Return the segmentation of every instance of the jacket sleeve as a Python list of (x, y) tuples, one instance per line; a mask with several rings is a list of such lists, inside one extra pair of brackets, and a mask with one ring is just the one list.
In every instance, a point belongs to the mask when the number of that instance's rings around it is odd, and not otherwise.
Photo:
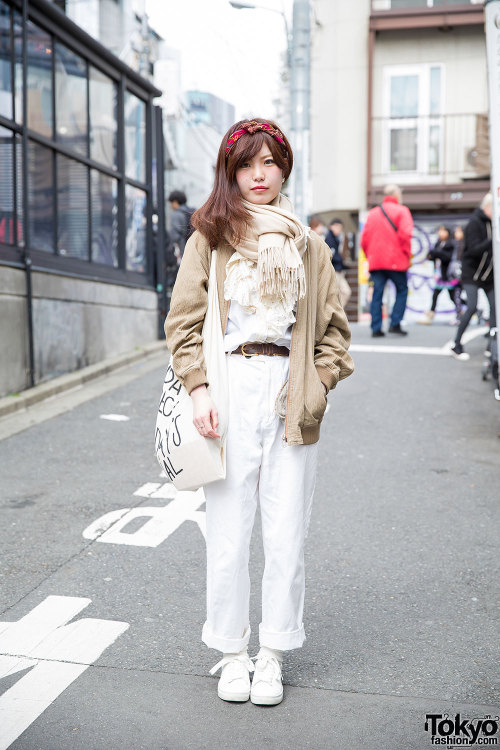
[(351, 334), (346, 315), (340, 302), (339, 287), (335, 272), (329, 258), (329, 251), (325, 243), (321, 242), (318, 252), (319, 273), (318, 286), (314, 361), (319, 377), (329, 390), (335, 388), (338, 382), (352, 374), (354, 367), (352, 359), (348, 353), (351, 338)]
[(465, 245), (464, 254), (479, 260), (485, 251), (492, 251), (492, 241), (489, 237), (484, 238), (479, 223), (479, 221), (474, 218), (466, 225), (465, 236)]
[(360, 245), (363, 250), (366, 257), (368, 258), (369, 254), (369, 250), (371, 235), (371, 211), (366, 219), (360, 239)]
[(189, 393), (197, 386), (208, 383), (205, 362), (202, 349), (202, 328), (208, 305), (208, 281), (210, 269), (209, 258), (210, 250), (206, 241), (199, 232), (195, 232), (188, 240), (172, 294), (170, 308), (164, 327), (168, 346), (172, 355), (172, 365), (175, 373)]
[(411, 256), (411, 241), (413, 234), (414, 225), (410, 210), (404, 205), (398, 229), (398, 234), (401, 248), (406, 255), (410, 258)]
[(184, 245), (185, 231), (185, 219), (184, 214), (181, 209), (177, 209), (172, 212), (171, 227), (171, 239), (173, 243), (182, 246)]

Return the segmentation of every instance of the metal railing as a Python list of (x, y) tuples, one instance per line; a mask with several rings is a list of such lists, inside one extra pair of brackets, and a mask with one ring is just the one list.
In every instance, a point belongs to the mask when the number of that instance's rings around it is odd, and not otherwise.
[(381, 184), (389, 180), (409, 184), (424, 184), (428, 183), (455, 184), (465, 180), (484, 178), (490, 175), (488, 117), (485, 113), (470, 113), (397, 118), (372, 118), (371, 155), (371, 171), (373, 184)]

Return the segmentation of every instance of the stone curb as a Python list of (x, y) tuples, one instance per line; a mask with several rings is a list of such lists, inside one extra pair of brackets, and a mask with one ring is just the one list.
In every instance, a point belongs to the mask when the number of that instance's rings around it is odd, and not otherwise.
[(151, 357), (162, 352), (168, 352), (165, 340), (151, 343), (115, 357), (109, 358), (71, 373), (62, 375), (22, 392), (18, 396), (12, 395), (0, 398), (0, 418), (19, 410), (25, 409), (55, 395), (79, 386), (121, 368)]

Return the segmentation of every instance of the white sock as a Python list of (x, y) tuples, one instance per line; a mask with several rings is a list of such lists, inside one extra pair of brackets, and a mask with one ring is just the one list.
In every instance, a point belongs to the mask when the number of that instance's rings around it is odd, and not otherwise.
[(233, 657), (247, 654), (247, 647), (246, 647), (239, 652), (223, 653), (223, 658), (228, 657)]
[(260, 649), (257, 658), (264, 656), (275, 657), (281, 665), (283, 659), (283, 651), (281, 650), (274, 649), (264, 646), (260, 646)]

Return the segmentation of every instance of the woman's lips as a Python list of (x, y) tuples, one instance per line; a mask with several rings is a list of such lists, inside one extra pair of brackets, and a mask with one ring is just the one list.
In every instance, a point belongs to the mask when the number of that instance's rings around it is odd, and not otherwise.
[(266, 188), (268, 187), (260, 186), (258, 187), (252, 188), (252, 191), (258, 192), (262, 192), (268, 189)]

